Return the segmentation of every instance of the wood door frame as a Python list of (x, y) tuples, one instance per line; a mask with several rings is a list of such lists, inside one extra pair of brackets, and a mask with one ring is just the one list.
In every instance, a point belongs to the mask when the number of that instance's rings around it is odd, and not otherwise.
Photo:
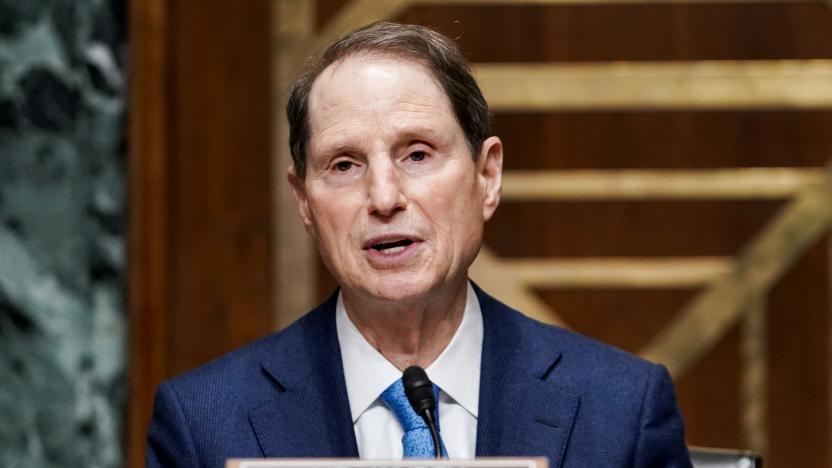
[(128, 166), (129, 218), (128, 306), (129, 310), (129, 390), (126, 451), (130, 468), (143, 467), (147, 425), (152, 411), (153, 387), (150, 383), (161, 381), (166, 372), (165, 363), (169, 352), (167, 346), (159, 346), (154, 337), (166, 337), (168, 328), (167, 303), (167, 267), (165, 263), (168, 237), (167, 166), (170, 142), (170, 133), (167, 125), (170, 66), (168, 55), (169, 36), (168, 31), (169, 8), (166, 0), (130, 0), (129, 7), (130, 79), (129, 84), (129, 162)]

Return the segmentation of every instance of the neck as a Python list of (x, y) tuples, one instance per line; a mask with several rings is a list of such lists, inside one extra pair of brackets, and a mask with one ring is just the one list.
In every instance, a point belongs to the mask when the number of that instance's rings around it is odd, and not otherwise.
[(421, 300), (392, 302), (362, 300), (346, 291), (342, 291), (342, 296), (347, 315), (367, 341), (398, 369), (403, 370), (412, 365), (429, 367), (447, 346), (457, 330), (464, 314), (467, 296), (467, 279), (460, 284), (441, 292), (430, 294)]

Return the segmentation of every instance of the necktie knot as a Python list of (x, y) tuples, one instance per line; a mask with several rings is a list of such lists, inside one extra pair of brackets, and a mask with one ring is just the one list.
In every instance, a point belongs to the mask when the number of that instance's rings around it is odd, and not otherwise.
[(427, 427), (422, 417), (415, 412), (405, 393), (402, 380), (398, 379), (382, 393), (381, 397), (394, 414), (401, 424), (405, 432), (420, 428)]
[[(402, 379), (398, 379), (381, 393), (381, 399), (392, 411), (401, 425), (404, 431), (402, 438), (404, 458), (432, 458), (434, 454), (434, 449), (430, 432), (423, 418), (414, 411), (405, 393)], [(438, 411), (434, 410), (434, 419), (438, 432), (439, 426)], [(439, 388), (433, 384), (434, 395), (438, 405)], [(443, 456), (447, 456), (444, 445), (442, 451)]]

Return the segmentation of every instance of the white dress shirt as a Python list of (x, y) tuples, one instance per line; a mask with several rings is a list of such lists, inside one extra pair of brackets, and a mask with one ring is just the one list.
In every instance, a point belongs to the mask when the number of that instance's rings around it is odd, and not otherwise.
[[(340, 293), (336, 308), (336, 323), (349, 402), (359, 454), (362, 459), (401, 459), (403, 454), (401, 439), (404, 431), (395, 416), (379, 398), (382, 392), (403, 374), (368, 342), (348, 317)], [(463, 318), (451, 341), (438, 357), (426, 370), (429, 377), (441, 390), (439, 400), (439, 425), (442, 438), (450, 458), (459, 459), (474, 458), (475, 453), (483, 327), (480, 305), (473, 289), (469, 283)]]

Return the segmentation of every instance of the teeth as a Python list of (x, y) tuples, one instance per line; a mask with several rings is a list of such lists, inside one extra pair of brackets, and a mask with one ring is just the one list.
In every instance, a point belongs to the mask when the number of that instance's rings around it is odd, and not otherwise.
[(395, 241), (386, 243), (378, 243), (373, 245), (372, 248), (382, 253), (387, 254), (392, 254), (400, 252), (406, 248), (414, 242), (409, 239), (403, 239)]

